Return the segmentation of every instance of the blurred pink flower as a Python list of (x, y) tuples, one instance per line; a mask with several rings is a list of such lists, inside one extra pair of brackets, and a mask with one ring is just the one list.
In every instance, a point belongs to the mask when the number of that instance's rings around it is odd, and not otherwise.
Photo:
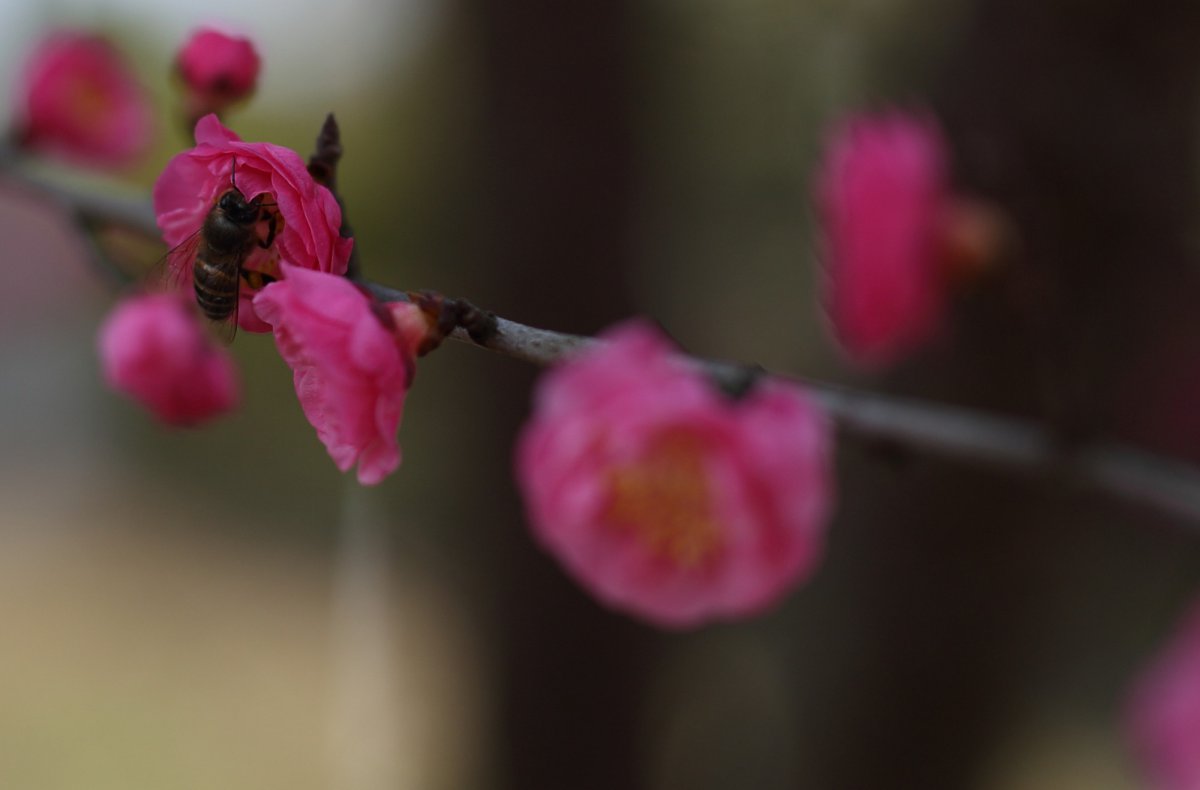
[(366, 486), (378, 483), (399, 466), (400, 456), (396, 435), (406, 394), (414, 375), (417, 350), (426, 335), (427, 325), (420, 308), (408, 303), (377, 304), (344, 278), (284, 265), (284, 279), (266, 286), (255, 299), (255, 310), (273, 329), (278, 350), (293, 371), (296, 392), (302, 408), (339, 470), (345, 471), (358, 462), (358, 481)]
[(188, 93), (189, 113), (194, 119), (210, 112), (219, 112), (231, 104), (245, 98), (254, 91), (260, 67), (259, 55), (249, 38), (232, 35), (211, 27), (202, 27), (193, 32), (178, 53), (176, 64)]
[(153, 137), (152, 109), (147, 95), (115, 48), (105, 38), (83, 32), (60, 30), (44, 39), (26, 62), (19, 89), (17, 120), (20, 141), (25, 146), (81, 164), (118, 167), (130, 164), (147, 152)]
[(1156, 790), (1195, 790), (1200, 787), (1200, 604), (1196, 604), (1165, 647), (1143, 672), (1135, 685), (1131, 695), (1126, 724), (1132, 745), (1148, 783), (1147, 787)]
[(831, 442), (826, 418), (798, 388), (767, 378), (741, 400), (731, 401), (703, 376), (676, 358), (671, 344), (647, 323), (633, 320), (604, 334), (605, 344), (547, 373), (537, 388), (533, 416), (520, 435), (515, 467), (533, 529), (542, 543), (582, 585), (605, 603), (666, 627), (686, 627), (710, 620), (743, 617), (762, 610), (809, 575), (820, 556), (833, 492), (829, 466)]
[(118, 304), (100, 327), (98, 346), (104, 377), (109, 386), (141, 403), (167, 424), (194, 425), (235, 408), (238, 401), (238, 385), (233, 361), (227, 350), (216, 344), (206, 331), (194, 306), (179, 294), (159, 294), (131, 296)]
[(888, 365), (926, 341), (937, 330), (946, 308), (946, 279), (942, 261), (942, 224), (952, 203), (947, 171), (948, 147), (933, 118), (893, 111), (881, 115), (852, 117), (834, 128), (828, 138), (826, 155), (816, 180), (816, 204), (824, 232), (824, 300), (833, 331), (846, 353), (859, 364)]
[[(243, 267), (280, 277), (280, 264), (341, 275), (346, 271), (353, 240), (340, 237), (341, 210), (331, 191), (313, 181), (298, 153), (270, 143), (244, 143), (213, 115), (207, 115), (196, 124), (196, 147), (172, 157), (152, 190), (155, 212), (167, 245), (179, 245), (198, 231), (220, 196), (235, 186), (248, 201), (265, 194), (277, 215), (277, 233), (270, 249), (255, 249)], [(265, 332), (271, 328), (257, 317), (251, 303), (256, 291), (242, 282), (238, 324), (248, 331)], [(190, 261), (180, 258), (177, 265), (188, 265)], [(178, 279), (191, 282), (186, 273)]]

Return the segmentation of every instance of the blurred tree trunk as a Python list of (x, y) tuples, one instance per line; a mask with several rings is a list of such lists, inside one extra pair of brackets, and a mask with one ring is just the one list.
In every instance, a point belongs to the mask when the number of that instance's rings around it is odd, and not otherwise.
[[(951, 352), (896, 372), (893, 385), (934, 398), (1036, 417), (1055, 427), (1066, 443), (1115, 434), (1200, 458), (1200, 417), (1187, 421), (1200, 394), (1179, 396), (1179, 370), (1200, 357), (1199, 291), (1187, 239), (1194, 226), (1200, 23), (1200, 4), (1178, 0), (1133, 4), (1108, 0), (983, 0), (946, 72), (939, 106), (957, 150), (962, 186), (1003, 204), (1020, 228), (1022, 246), (1006, 269), (963, 301)], [(911, 457), (895, 470), (900, 483), (881, 491), (882, 460), (851, 451), (839, 487), (847, 494), (832, 542), (850, 576), (825, 583), (849, 585), (851, 623), (812, 648), (835, 656), (827, 685), (803, 713), (809, 787), (932, 788), (972, 787), (998, 743), (1053, 678), (1051, 693), (1117, 700), (1139, 649), (1124, 615), (1152, 605), (1164, 588), (1151, 583), (1178, 555), (1192, 558), (1171, 572), (1194, 577), (1200, 558), (1191, 536), (1146, 538), (1135, 528), (1143, 514), (1073, 497), (1062, 481), (1029, 482)], [(637, 185), (629, 0), (463, 2), (478, 26), (483, 97), (481, 176), (483, 263), (496, 285), (485, 304), (534, 324), (590, 333), (629, 312), (630, 208)], [(637, 788), (648, 774), (640, 760), (643, 682), (659, 636), (591, 602), (530, 540), (502, 541), (510, 584), (503, 612), (499, 731), (501, 785), (524, 788)], [(527, 410), (529, 375), (497, 378), (490, 397), (510, 436)], [(507, 529), (524, 533), (513, 506)]]
[[(939, 108), (955, 143), (962, 186), (995, 199), (1011, 212), (1023, 236), (1016, 260), (963, 304), (951, 355), (898, 372), (896, 384), (938, 399), (1035, 416), (1054, 426), (1066, 442), (1123, 434), (1162, 448), (1174, 439), (1169, 421), (1152, 430), (1158, 395), (1178, 383), (1177, 371), (1158, 371), (1150, 381), (1146, 361), (1173, 347), (1194, 366), (1200, 357), (1195, 258), (1185, 244), (1194, 223), (1200, 26), (1200, 3), (1161, 0), (1138, 3), (1065, 0), (984, 0), (947, 70)], [(838, 550), (860, 552), (864, 640), (853, 645), (856, 675), (838, 677), (818, 787), (970, 788), (1013, 719), (1048, 706), (1035, 699), (1046, 676), (1057, 678), (1063, 695), (1080, 684), (1117, 705), (1135, 651), (1122, 647), (1139, 626), (1105, 610), (1137, 599), (1171, 552), (1189, 546), (1198, 561), (1194, 540), (1162, 538), (1156, 548), (1136, 529), (1146, 515), (1106, 503), (1072, 499), (1064, 481), (1016, 482), (981, 471), (911, 460), (903, 490), (862, 507)], [(855, 492), (872, 472), (859, 466), (849, 469), (841, 489)]]
[[(483, 96), (482, 160), (493, 170), (482, 174), (484, 265), (500, 280), (487, 305), (535, 325), (591, 334), (631, 311), (626, 291), (633, 178), (628, 13), (628, 1), (469, 0), (466, 5), (479, 24)], [(500, 785), (516, 788), (636, 788), (641, 778), (637, 745), (641, 690), (652, 632), (626, 618), (609, 613), (582, 592), (531, 539), (514, 506), (507, 526), (521, 538), (505, 541), (502, 561), (512, 586), (503, 604), (505, 644), (500, 671), (499, 751), (502, 756)], [(511, 437), (529, 408), (531, 372), (504, 376), (489, 394)]]

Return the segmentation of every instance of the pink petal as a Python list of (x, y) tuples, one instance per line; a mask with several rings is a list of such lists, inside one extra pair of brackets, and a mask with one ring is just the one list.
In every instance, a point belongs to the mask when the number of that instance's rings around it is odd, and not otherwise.
[[(577, 581), (604, 603), (665, 627), (689, 627), (716, 619), (746, 617), (771, 604), (810, 575), (818, 558), (831, 501), (828, 422), (797, 388), (770, 381), (737, 403), (718, 394), (700, 374), (679, 362), (670, 343), (646, 322), (630, 322), (604, 334), (608, 342), (547, 373), (536, 390), (534, 415), (523, 429), (516, 449), (516, 472), (534, 534)], [(632, 475), (647, 500), (631, 499), (635, 522), (614, 522), (615, 474)], [(662, 467), (661, 453), (668, 436), (683, 442), (689, 466)], [(695, 545), (700, 554), (676, 554), (663, 546)]]

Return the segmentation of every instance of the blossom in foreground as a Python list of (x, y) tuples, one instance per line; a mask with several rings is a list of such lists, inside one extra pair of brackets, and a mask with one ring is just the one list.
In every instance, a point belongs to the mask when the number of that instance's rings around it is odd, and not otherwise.
[(834, 334), (848, 356), (862, 365), (889, 365), (924, 343), (938, 330), (947, 308), (949, 291), (955, 280), (982, 268), (999, 247), (1003, 225), (996, 212), (985, 204), (954, 195), (949, 184), (948, 145), (932, 117), (895, 112), (851, 117), (832, 130), (816, 183), (816, 206), (823, 229), (823, 300)]
[[(215, 115), (207, 115), (196, 124), (196, 146), (172, 158), (155, 184), (153, 192), (154, 209), (166, 243), (174, 248), (195, 234), (222, 195), (235, 186), (249, 201), (261, 195), (276, 218), (276, 236), (268, 249), (255, 249), (243, 266), (276, 277), (282, 276), (281, 265), (342, 275), (346, 270), (353, 242), (340, 236), (341, 210), (329, 189), (314, 182), (299, 154), (289, 149), (269, 143), (247, 143), (221, 124)], [(242, 282), (238, 324), (248, 331), (267, 332), (271, 328), (256, 315), (251, 300), (258, 291)], [(172, 265), (187, 266), (191, 262), (181, 257)], [(177, 280), (190, 281), (186, 273)]]
[(358, 481), (365, 485), (377, 484), (399, 466), (400, 454), (396, 436), (406, 394), (413, 381), (417, 352), (428, 331), (422, 310), (411, 303), (377, 304), (343, 277), (284, 265), (284, 279), (266, 286), (254, 300), (258, 315), (271, 326), (281, 356), (293, 370), (296, 393), (304, 413), (339, 469), (345, 471), (358, 463)]
[(210, 112), (220, 112), (228, 106), (249, 96), (255, 89), (260, 67), (260, 58), (250, 38), (233, 35), (211, 27), (195, 29), (181, 48), (176, 59), (176, 67), (186, 89), (189, 117), (198, 118)]
[(161, 293), (134, 296), (121, 301), (103, 323), (99, 332), (98, 347), (104, 377), (109, 386), (141, 403), (163, 421), (173, 425), (195, 425), (235, 408), (238, 401), (238, 387), (235, 368), (227, 349), (216, 344), (207, 332), (195, 308), (182, 295)]
[(25, 64), (18, 91), (17, 124), (21, 145), (84, 165), (117, 167), (131, 164), (149, 149), (153, 136), (152, 109), (148, 96), (115, 48), (103, 37), (77, 31), (61, 30), (50, 35), (39, 44)]
[(520, 436), (516, 456), (517, 475), (535, 535), (580, 583), (604, 603), (666, 627), (686, 627), (710, 620), (742, 617), (762, 610), (809, 575), (820, 556), (832, 494), (829, 427), (826, 418), (797, 387), (766, 378), (740, 400), (731, 400), (680, 359), (662, 334), (645, 322), (632, 321), (601, 336), (605, 344), (547, 373), (538, 386), (533, 415)]
[(1194, 790), (1200, 787), (1200, 603), (1184, 619), (1179, 629), (1159, 655), (1150, 664), (1136, 683), (1131, 696), (1127, 723), (1131, 742), (1149, 787), (1155, 790)]

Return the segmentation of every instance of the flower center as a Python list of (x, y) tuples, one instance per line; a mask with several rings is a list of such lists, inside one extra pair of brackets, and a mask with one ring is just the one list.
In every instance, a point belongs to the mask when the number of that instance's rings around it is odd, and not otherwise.
[(69, 104), (77, 120), (82, 124), (98, 124), (107, 121), (109, 116), (116, 108), (112, 97), (97, 80), (87, 75), (81, 75), (71, 80), (67, 88)]
[(710, 558), (717, 550), (721, 542), (720, 529), (712, 511), (702, 443), (695, 437), (682, 432), (665, 433), (640, 460), (614, 468), (609, 471), (610, 501), (606, 516), (616, 529), (632, 531), (649, 551), (682, 567), (691, 568)]

